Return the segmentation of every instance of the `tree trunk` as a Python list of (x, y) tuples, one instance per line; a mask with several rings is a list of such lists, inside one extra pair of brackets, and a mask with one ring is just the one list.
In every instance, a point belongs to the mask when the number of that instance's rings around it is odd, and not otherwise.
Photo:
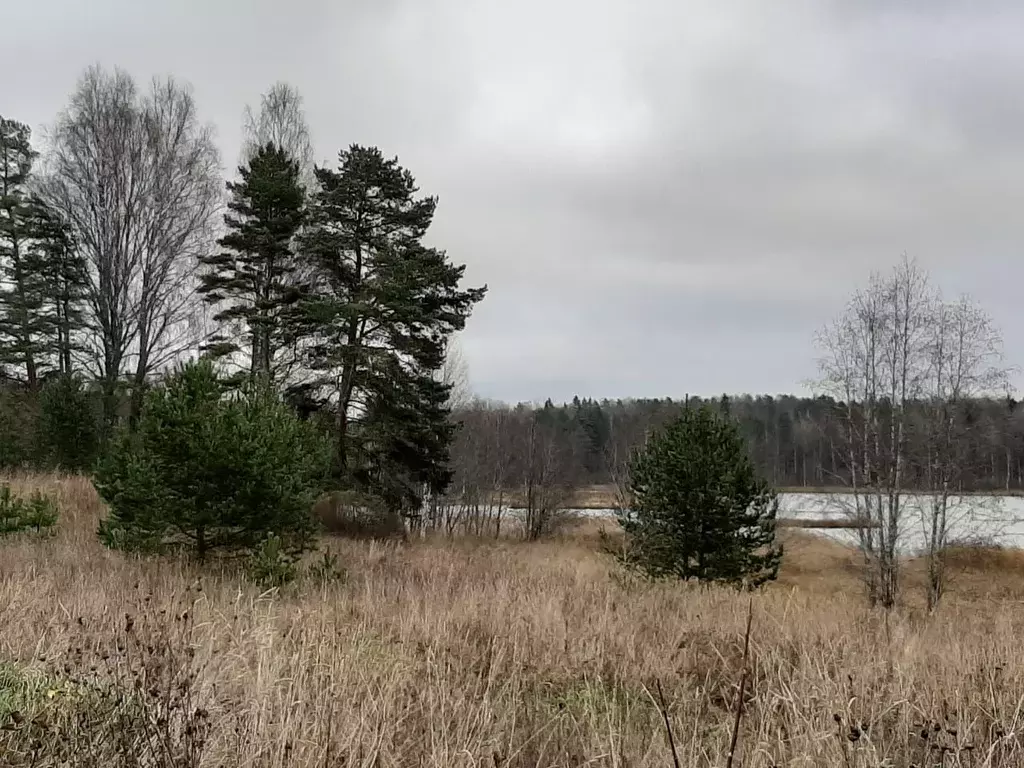
[(196, 534), (196, 549), (197, 557), (200, 563), (205, 562), (206, 557), (208, 550), (208, 545), (206, 537), (205, 526), (198, 526)]

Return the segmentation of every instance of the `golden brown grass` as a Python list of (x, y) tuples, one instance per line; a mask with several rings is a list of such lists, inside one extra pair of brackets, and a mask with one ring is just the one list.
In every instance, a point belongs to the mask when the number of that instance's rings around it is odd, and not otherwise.
[[(348, 572), (347, 580), (262, 594), (228, 571), (202, 573), (172, 561), (139, 561), (106, 551), (94, 539), (100, 504), (84, 479), (22, 478), (23, 487), (45, 486), (60, 496), (66, 514), (56, 538), (0, 542), (0, 660), (60, 676), (62, 669), (116, 652), (128, 615), (143, 646), (171, 636), (192, 647), (193, 690), (209, 720), (204, 766), (671, 766), (673, 762), (654, 693), (660, 681), (682, 766), (724, 766), (732, 733), (748, 599), (726, 590), (640, 582), (623, 576), (595, 546), (594, 523), (545, 543), (418, 540), (402, 545), (331, 542)], [(960, 550), (949, 598), (935, 617), (926, 617), (916, 596), (922, 568), (907, 564), (909, 603), (888, 618), (868, 610), (859, 595), (855, 554), (822, 539), (787, 530), (787, 559), (777, 584), (754, 597), (749, 671), (736, 767), (921, 765), (1024, 766), (1020, 730), (1024, 725), (1024, 558), (1016, 551)]]

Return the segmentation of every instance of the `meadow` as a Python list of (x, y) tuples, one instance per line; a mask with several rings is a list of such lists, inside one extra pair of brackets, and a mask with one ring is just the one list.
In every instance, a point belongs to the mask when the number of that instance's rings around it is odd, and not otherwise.
[(923, 611), (921, 564), (905, 562), (905, 603), (888, 615), (868, 609), (858, 586), (856, 553), (822, 537), (787, 528), (785, 561), (777, 582), (751, 597), (723, 589), (646, 582), (624, 575), (601, 548), (595, 527), (612, 523), (590, 520), (551, 540), (536, 542), (427, 538), (392, 544), (329, 540), (343, 575), (303, 579), (278, 591), (255, 588), (231, 565), (200, 570), (177, 560), (139, 560), (105, 550), (94, 536), (102, 506), (86, 479), (23, 475), (11, 481), (19, 489), (41, 488), (59, 497), (64, 516), (54, 537), (0, 540), (0, 765), (25, 764), (203, 766), (747, 766), (1024, 766), (1024, 552), (968, 547), (950, 553), (953, 575), (949, 595), (934, 616)]

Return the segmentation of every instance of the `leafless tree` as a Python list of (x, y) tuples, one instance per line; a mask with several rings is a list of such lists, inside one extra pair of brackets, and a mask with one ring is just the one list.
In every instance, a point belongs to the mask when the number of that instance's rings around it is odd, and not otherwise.
[(921, 396), (928, 367), (927, 348), (932, 317), (933, 295), (926, 274), (915, 262), (906, 259), (888, 275), (873, 275), (867, 289), (856, 293), (843, 315), (818, 336), (823, 354), (819, 362), (822, 375), (821, 386), (842, 402), (841, 428), (849, 474), (850, 514), (855, 520), (860, 547), (865, 559), (865, 579), (870, 601), (888, 608), (895, 605), (899, 592), (899, 543), (904, 532), (909, 406)]
[(454, 477), (448, 492), (439, 502), (428, 525), (435, 530), (443, 530), (448, 536), (459, 530), (475, 535), (501, 535), (514, 452), (513, 414), (506, 405), (474, 401), (452, 413), (459, 426), (449, 454)]
[(469, 369), (459, 341), (457, 336), (452, 336), (447, 343), (444, 363), (438, 375), (441, 382), (451, 386), (448, 402), (448, 407), (454, 411), (466, 408), (472, 402), (472, 393), (470, 383)]
[(127, 376), (133, 389), (132, 414), (137, 415), (141, 390), (147, 379), (196, 345), (194, 284), (198, 255), (211, 247), (221, 196), (219, 157), (210, 128), (200, 123), (191, 89), (171, 79), (154, 79), (148, 92), (141, 94), (133, 78), (121, 69), (109, 73), (94, 65), (83, 74), (67, 108), (59, 115), (52, 133), (42, 194), (68, 223), (89, 265), (87, 364), (104, 385), (106, 418), (113, 419), (118, 382)]
[(1007, 414), (1002, 423), (1002, 442), (1005, 455), (1006, 473), (1005, 489), (1008, 493), (1012, 487), (1020, 487), (1024, 480), (1024, 464), (1021, 460), (1021, 445), (1024, 434), (1024, 408), (1010, 398), (1006, 399)]
[[(854, 522), (864, 560), (869, 599), (889, 608), (899, 595), (899, 552), (917, 512), (928, 569), (928, 605), (934, 609), (946, 586), (945, 553), (955, 537), (968, 532), (968, 525), (999, 523), (1001, 511), (998, 499), (964, 498), (963, 485), (973, 476), (972, 455), (979, 444), (979, 426), (970, 418), (970, 409), (979, 399), (1008, 394), (1008, 371), (1002, 364), (1002, 338), (989, 316), (968, 298), (946, 302), (917, 263), (906, 259), (887, 276), (874, 275), (867, 289), (856, 294), (843, 315), (820, 335), (822, 387), (840, 401), (840, 435), (849, 485), (845, 503)], [(917, 485), (909, 489), (907, 477), (918, 477)]]
[(810, 419), (802, 419), (794, 423), (794, 451), (799, 450), (800, 459), (799, 470), (802, 487), (808, 487), (814, 483), (814, 467), (809, 467), (809, 460), (811, 453), (821, 437), (821, 428)]
[(271, 143), (285, 150), (294, 160), (299, 162), (302, 173), (302, 181), (307, 191), (311, 191), (315, 182), (313, 171), (314, 151), (311, 135), (305, 115), (302, 96), (296, 88), (285, 82), (280, 81), (275, 83), (262, 95), (259, 109), (254, 111), (251, 106), (246, 106), (243, 118), (243, 136), (242, 161), (246, 165), (261, 147)]
[(976, 524), (983, 516), (996, 523), (1001, 515), (1001, 504), (997, 498), (965, 497), (962, 492), (964, 476), (972, 469), (970, 450), (977, 426), (967, 414), (971, 399), (1008, 393), (1009, 373), (1003, 364), (1002, 337), (989, 315), (965, 296), (952, 303), (936, 297), (925, 348), (927, 367), (922, 423), (926, 454), (923, 458), (928, 493), (922, 498), (921, 521), (928, 567), (927, 597), (929, 609), (934, 609), (944, 593), (947, 581), (946, 552), (953, 537), (964, 534), (966, 524)]
[(574, 458), (572, 441), (567, 438), (567, 427), (546, 417), (551, 415), (523, 405), (512, 408), (506, 405), (474, 401), (454, 414), (460, 426), (451, 449), (451, 466), (455, 475), (449, 491), (434, 509), (430, 527), (450, 535), (457, 530), (479, 535), (501, 536), (505, 510), (510, 507), (522, 512), (523, 533), (529, 539), (536, 539), (553, 532), (572, 515), (568, 508), (579, 487), (580, 468)]
[(629, 509), (630, 499), (628, 489), (628, 474), (629, 466), (634, 450), (643, 445), (645, 440), (645, 431), (642, 424), (637, 419), (627, 419), (618, 414), (614, 414), (609, 417), (609, 430), (604, 452), (605, 466), (612, 485), (615, 509), (622, 513)]
[(512, 482), (515, 455), (516, 423), (513, 412), (505, 405), (487, 404), (475, 429), (480, 436), (476, 441), (478, 452), (474, 466), (478, 467), (473, 486), (473, 504), (467, 511), (467, 520), (473, 531), (480, 535), (489, 532), (499, 538), (502, 533), (502, 525), (509, 501), (507, 490)]
[(543, 412), (524, 412), (518, 425), (519, 449), (525, 518), (525, 535), (530, 540), (536, 540), (557, 530), (571, 515), (568, 507), (579, 488), (578, 472), (572, 456), (572, 446), (559, 436), (559, 427), (542, 419)]

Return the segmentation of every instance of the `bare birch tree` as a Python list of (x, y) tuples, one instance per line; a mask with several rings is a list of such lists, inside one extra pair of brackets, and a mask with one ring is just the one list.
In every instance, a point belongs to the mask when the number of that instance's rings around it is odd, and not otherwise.
[(1002, 337), (989, 315), (965, 296), (952, 303), (936, 299), (925, 349), (927, 358), (926, 397), (923, 404), (923, 474), (927, 485), (921, 508), (921, 522), (928, 568), (927, 599), (930, 611), (936, 607), (945, 590), (947, 581), (946, 553), (953, 537), (966, 533), (965, 527), (983, 521), (998, 522), (1002, 506), (997, 498), (963, 496), (963, 482), (972, 470), (970, 448), (979, 428), (967, 417), (972, 399), (1007, 394), (1009, 385), (1008, 370), (1003, 366)]
[(242, 163), (247, 164), (260, 148), (272, 143), (283, 150), (299, 163), (303, 186), (309, 191), (314, 190), (315, 178), (313, 173), (314, 151), (310, 130), (305, 115), (302, 96), (296, 88), (285, 82), (280, 81), (273, 84), (262, 96), (258, 111), (246, 105), (243, 118), (243, 136)]
[(477, 400), (465, 404), (451, 414), (458, 426), (450, 451), (450, 465), (455, 475), (447, 492), (439, 502), (428, 522), (430, 528), (452, 535), (457, 529), (476, 536), (491, 535), (500, 536), (511, 476), (516, 437), (513, 412), (504, 404)]
[(865, 567), (864, 574), (869, 600), (886, 608), (894, 606), (899, 594), (899, 545), (907, 522), (905, 476), (909, 457), (907, 453), (910, 404), (921, 396), (928, 367), (927, 344), (929, 337), (933, 296), (926, 274), (916, 263), (905, 258), (888, 276), (873, 275), (867, 289), (856, 293), (842, 316), (819, 335), (821, 387), (842, 402), (840, 418), (849, 483), (849, 511), (856, 529)]
[(198, 255), (212, 246), (220, 196), (219, 157), (210, 128), (200, 124), (190, 88), (171, 79), (153, 79), (149, 93), (141, 94), (133, 78), (121, 69), (109, 74), (97, 66), (87, 69), (53, 130), (43, 197), (69, 224), (89, 266), (87, 365), (103, 384), (106, 419), (114, 420), (119, 383), (126, 377), (132, 389), (132, 416), (137, 415), (142, 389), (149, 376), (175, 361), (183, 353), (196, 345), (194, 285)]
[(453, 336), (447, 343), (444, 362), (438, 375), (441, 382), (451, 387), (447, 406), (453, 411), (461, 410), (469, 406), (472, 400), (472, 393), (470, 383), (469, 368), (457, 336)]

